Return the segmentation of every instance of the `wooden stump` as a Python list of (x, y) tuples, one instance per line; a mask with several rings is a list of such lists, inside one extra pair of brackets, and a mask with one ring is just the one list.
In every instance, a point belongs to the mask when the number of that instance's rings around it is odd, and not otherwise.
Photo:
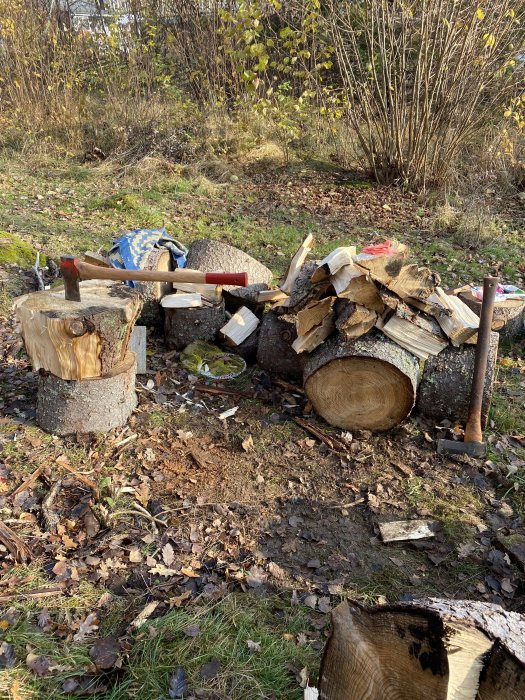
[(525, 697), (525, 618), (519, 614), (505, 611), (499, 606), (482, 602), (429, 599), (407, 604), (388, 605), (367, 609), (356, 603), (343, 602), (332, 612), (332, 632), (325, 650), (320, 671), (319, 692), (320, 700), (448, 700), (516, 700)]
[[(165, 295), (173, 293), (172, 283), (168, 282), (136, 282), (136, 288), (142, 297), (143, 303), (142, 311), (138, 321), (140, 324), (151, 327), (162, 328), (164, 320), (163, 308), (160, 305), (160, 301)], [(145, 265), (143, 269), (155, 271), (169, 271), (173, 269), (170, 251), (164, 248), (154, 248), (149, 254)]]
[(260, 332), (260, 325), (255, 331), (248, 336), (243, 342), (236, 346), (228, 346), (228, 352), (232, 352), (240, 356), (248, 363), (252, 363), (256, 361), (257, 356)]
[(34, 370), (42, 369), (64, 380), (78, 380), (106, 375), (126, 357), (129, 337), (141, 306), (140, 295), (125, 285), (91, 281), (81, 283), (81, 302), (65, 301), (63, 290), (52, 290), (28, 294), (15, 301), (16, 314), (20, 322), (23, 339)]
[[(436, 356), (430, 356), (425, 364), (423, 375), (418, 391), (417, 408), (418, 412), (425, 416), (440, 420), (444, 419), (457, 420), (463, 423), (467, 420), (476, 347), (470, 344), (464, 344), (458, 347), (449, 346), (443, 350)], [(490, 346), (484, 390), (482, 409), (482, 427), (486, 426), (491, 402), (498, 350), (499, 336), (496, 332), (492, 332), (490, 338)]]
[(297, 337), (296, 322), (296, 317), (289, 315), (278, 315), (271, 310), (264, 316), (260, 329), (257, 357), (257, 362), (262, 369), (285, 377), (296, 379), (302, 378), (303, 357), (297, 354), (291, 346)]
[[(506, 338), (510, 340), (518, 338), (525, 333), (525, 297), (522, 299), (510, 299), (506, 301), (495, 302), (494, 307), (494, 313), (492, 325), (492, 330), (496, 331)], [(459, 294), (459, 298), (472, 309), (477, 316), (480, 316), (481, 310), (481, 301), (477, 299), (469, 292)]]
[(345, 429), (387, 430), (399, 424), (408, 416), (414, 405), (419, 375), (419, 362), (412, 354), (376, 331), (353, 342), (346, 342), (336, 336), (328, 339), (306, 360), (304, 370), (304, 382), (305, 392), (317, 413), (332, 425)]
[(124, 360), (105, 376), (74, 381), (64, 380), (52, 374), (41, 372), (39, 377), (36, 416), (36, 422), (46, 432), (56, 435), (66, 435), (75, 433), (104, 432), (125, 425), (131, 413), (137, 404), (135, 385), (136, 359), (134, 353), (128, 352)]
[[(221, 242), (207, 239), (203, 239), (193, 242), (190, 246), (187, 258), (187, 267), (205, 272), (247, 272), (249, 285), (270, 285), (273, 275), (270, 269), (246, 253), (239, 249)], [(230, 297), (240, 296), (242, 301), (241, 306), (245, 305), (244, 288), (232, 286), (224, 286)]]
[(257, 297), (259, 292), (268, 290), (268, 285), (265, 283), (260, 283), (256, 284), (251, 284), (244, 288), (240, 287), (235, 287), (230, 291), (225, 289), (223, 293), (227, 310), (234, 313), (243, 306), (247, 307), (253, 312), (261, 316), (264, 309), (264, 303), (259, 302)]
[(165, 339), (168, 349), (181, 350), (194, 341), (198, 340), (213, 341), (221, 327), (226, 323), (224, 300), (217, 304), (193, 308), (165, 308)]

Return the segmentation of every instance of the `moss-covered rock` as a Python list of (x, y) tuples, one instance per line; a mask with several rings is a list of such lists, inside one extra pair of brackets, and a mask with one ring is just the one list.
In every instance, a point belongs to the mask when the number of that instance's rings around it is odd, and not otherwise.
[[(25, 241), (18, 235), (2, 231), (0, 231), (0, 265), (7, 265), (15, 263), (24, 268), (33, 267), (36, 261), (36, 250), (32, 245)], [(45, 256), (40, 255), (40, 266), (45, 266)]]

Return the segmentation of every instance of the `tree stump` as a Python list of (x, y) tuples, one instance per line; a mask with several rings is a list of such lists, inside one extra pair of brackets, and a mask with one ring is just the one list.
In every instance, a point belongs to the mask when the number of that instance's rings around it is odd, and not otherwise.
[(256, 361), (257, 356), (260, 332), (260, 325), (256, 330), (247, 337), (243, 342), (236, 346), (228, 346), (228, 351), (239, 355), (248, 363), (252, 363)]
[[(456, 420), (466, 423), (469, 407), (476, 346), (469, 344), (464, 344), (458, 347), (449, 346), (435, 356), (430, 356), (426, 362), (418, 392), (417, 411), (423, 415), (440, 420), (445, 419)], [(490, 345), (483, 396), (482, 411), (482, 428), (486, 426), (488, 418), (492, 396), (498, 350), (499, 334), (493, 331), (490, 336)]]
[(482, 602), (430, 599), (367, 609), (356, 603), (343, 602), (332, 612), (332, 632), (324, 652), (320, 673), (319, 700), (400, 700), (406, 698), (413, 700), (514, 700), (525, 697), (525, 617), (516, 613), (504, 611), (500, 606)]
[(194, 308), (165, 308), (165, 339), (168, 349), (181, 350), (194, 341), (198, 340), (213, 341), (221, 327), (226, 323), (226, 318), (224, 300), (217, 304), (212, 304)]
[(298, 355), (292, 347), (293, 342), (297, 339), (296, 317), (291, 315), (277, 315), (274, 311), (270, 311), (263, 318), (260, 328), (257, 356), (257, 361), (260, 367), (269, 372), (289, 378), (298, 379), (302, 378), (303, 356)]
[[(525, 333), (525, 297), (522, 299), (511, 299), (504, 301), (495, 302), (494, 307), (494, 312), (492, 324), (492, 330), (501, 334), (501, 336), (511, 340), (518, 338)], [(476, 298), (469, 292), (460, 293), (459, 297), (479, 317), (481, 313), (481, 301)]]
[[(249, 285), (270, 285), (273, 275), (270, 269), (246, 253), (232, 246), (221, 242), (208, 239), (195, 241), (190, 245), (187, 260), (187, 267), (205, 272), (247, 272)], [(230, 297), (240, 296), (242, 301), (241, 306), (246, 304), (244, 288), (232, 286), (224, 286)], [(263, 289), (268, 287), (260, 287)]]
[(16, 314), (20, 322), (23, 339), (34, 370), (42, 369), (64, 380), (79, 380), (106, 375), (125, 358), (128, 348), (128, 341), (141, 305), (140, 295), (125, 285), (91, 281), (81, 283), (81, 302), (64, 300), (64, 290), (52, 290), (32, 293), (15, 300)]
[(412, 354), (378, 332), (374, 331), (353, 342), (346, 342), (337, 336), (331, 337), (309, 356), (304, 365), (304, 390), (317, 413), (333, 426), (350, 430), (362, 429), (375, 430), (387, 430), (399, 424), (407, 417), (414, 406), (419, 375), (419, 362)]
[[(164, 319), (163, 310), (159, 303), (165, 295), (173, 293), (172, 283), (168, 282), (136, 282), (136, 289), (141, 295), (143, 302), (142, 311), (139, 318), (138, 323), (147, 326), (162, 329)], [(169, 271), (173, 269), (170, 252), (165, 248), (154, 248), (149, 254), (145, 265), (143, 269), (155, 271)]]
[(85, 379), (78, 381), (65, 380), (47, 372), (41, 372), (39, 376), (36, 416), (36, 422), (46, 432), (61, 436), (76, 433), (103, 432), (125, 425), (131, 413), (137, 404), (135, 389), (136, 359), (134, 353), (128, 352), (125, 359), (104, 376)]
[(264, 303), (258, 302), (257, 297), (260, 291), (268, 290), (268, 285), (265, 283), (260, 283), (256, 284), (251, 284), (244, 288), (240, 287), (235, 287), (230, 291), (225, 289), (223, 293), (227, 310), (234, 313), (243, 306), (247, 307), (254, 313), (261, 316), (264, 310)]

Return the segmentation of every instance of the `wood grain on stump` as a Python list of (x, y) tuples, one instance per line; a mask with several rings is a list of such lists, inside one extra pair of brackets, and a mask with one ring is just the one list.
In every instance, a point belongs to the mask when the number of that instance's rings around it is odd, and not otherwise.
[(419, 376), (419, 362), (412, 354), (378, 332), (372, 333), (353, 342), (346, 342), (337, 336), (331, 337), (307, 358), (304, 368), (304, 385), (306, 394), (319, 415), (332, 425), (345, 429), (387, 430), (401, 423), (413, 408)]
[(75, 381), (62, 379), (52, 374), (41, 372), (39, 376), (36, 416), (36, 422), (44, 431), (57, 435), (66, 435), (75, 433), (104, 432), (125, 425), (131, 413), (137, 404), (135, 388), (136, 360), (134, 353), (128, 352), (124, 360), (112, 368), (111, 372), (104, 376)]
[[(446, 419), (467, 422), (476, 349), (476, 345), (464, 344), (458, 347), (449, 346), (443, 350), (436, 356), (430, 356), (426, 362), (418, 392), (417, 411), (423, 415), (440, 420)], [(482, 427), (486, 427), (492, 396), (498, 351), (499, 335), (493, 331), (490, 336), (490, 345), (483, 396), (482, 411)]]
[(257, 362), (262, 369), (285, 377), (298, 379), (302, 377), (303, 357), (297, 354), (291, 346), (297, 337), (296, 322), (296, 317), (291, 315), (277, 315), (273, 310), (264, 315), (260, 329), (257, 356)]
[[(520, 337), (525, 333), (525, 297), (522, 299), (511, 299), (504, 301), (497, 301), (494, 305), (494, 312), (492, 324), (492, 330), (497, 332), (510, 340)], [(459, 298), (473, 310), (479, 317), (481, 313), (481, 301), (476, 298), (469, 292), (459, 294)]]
[(200, 340), (210, 341), (214, 340), (219, 330), (226, 322), (226, 318), (224, 300), (217, 304), (193, 308), (165, 308), (165, 339), (168, 349), (181, 350), (193, 341)]
[(109, 284), (99, 281), (81, 282), (81, 302), (64, 300), (64, 290), (52, 290), (32, 293), (15, 300), (16, 314), (20, 322), (23, 339), (34, 370), (43, 369), (65, 380), (77, 380), (106, 375), (125, 358), (132, 329), (140, 309), (141, 301), (137, 292), (122, 284)]
[[(165, 296), (173, 292), (172, 283), (168, 282), (136, 282), (136, 289), (140, 294), (143, 301), (143, 305), (139, 320), (140, 324), (151, 327), (162, 328), (164, 319), (163, 310), (160, 304), (160, 300)], [(143, 269), (154, 271), (171, 271), (173, 268), (170, 251), (165, 248), (154, 248), (149, 254)]]

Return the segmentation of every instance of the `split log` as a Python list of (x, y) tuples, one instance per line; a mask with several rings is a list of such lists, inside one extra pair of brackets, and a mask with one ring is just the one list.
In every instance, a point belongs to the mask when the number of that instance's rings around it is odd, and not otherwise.
[(287, 378), (302, 379), (303, 358), (293, 350), (292, 345), (297, 338), (296, 317), (291, 315), (278, 315), (273, 311), (269, 311), (263, 318), (260, 328), (259, 341), (257, 355), (257, 361), (259, 366), (266, 371), (280, 375)]
[(332, 425), (345, 429), (387, 430), (401, 423), (408, 415), (414, 405), (419, 374), (419, 362), (413, 355), (374, 330), (366, 336), (349, 343), (335, 337), (328, 340), (305, 361), (304, 380), (305, 393), (319, 415)]
[(443, 350), (449, 346), (448, 340), (440, 334), (436, 334), (427, 329), (421, 327), (417, 323), (394, 314), (385, 323), (380, 319), (377, 326), (385, 335), (410, 352), (420, 359), (427, 360), (430, 355), (436, 356)]
[[(187, 267), (205, 272), (224, 272), (228, 273), (239, 272), (247, 272), (249, 284), (261, 284), (270, 285), (273, 277), (271, 270), (257, 260), (240, 249), (218, 241), (207, 239), (202, 239), (191, 243), (187, 259)], [(223, 288), (234, 296), (239, 293), (242, 299), (242, 287), (226, 286)]]
[(287, 299), (289, 296), (280, 290), (270, 289), (258, 292), (256, 299), (258, 303), (270, 303), (283, 301)]
[(168, 349), (181, 350), (194, 341), (198, 340), (213, 341), (226, 320), (225, 306), (222, 299), (220, 303), (194, 308), (183, 308), (165, 309), (165, 341)]
[[(494, 312), (492, 324), (492, 330), (500, 333), (502, 337), (512, 340), (521, 337), (525, 332), (525, 295), (523, 299), (511, 299), (504, 301), (495, 302), (494, 307)], [(471, 292), (459, 293), (459, 297), (479, 318), (481, 311), (481, 301), (474, 297)]]
[(136, 326), (133, 329), (128, 346), (129, 351), (134, 353), (136, 357), (136, 361), (137, 365), (136, 370), (136, 374), (145, 374), (147, 371), (147, 330), (146, 326)]
[(222, 286), (218, 285), (199, 283), (188, 283), (178, 282), (173, 284), (173, 288), (178, 292), (193, 293), (197, 293), (201, 295), (202, 299), (211, 303), (219, 303), (222, 296)]
[(332, 632), (324, 653), (321, 667), (319, 688), (321, 700), (398, 700), (402, 698), (417, 700), (515, 700), (525, 697), (525, 618), (521, 615), (503, 610), (500, 606), (482, 602), (431, 599), (367, 609), (356, 603), (343, 602), (332, 611)]
[(313, 274), (311, 280), (314, 283), (319, 282), (337, 273), (343, 266), (353, 265), (353, 258), (356, 254), (356, 246), (338, 247), (322, 260), (320, 265)]
[(135, 387), (136, 359), (134, 353), (129, 351), (123, 362), (116, 366), (105, 376), (74, 381), (67, 381), (49, 373), (39, 373), (36, 422), (46, 432), (60, 436), (77, 433), (104, 432), (125, 425), (137, 402)]
[(314, 245), (314, 237), (309, 233), (294, 255), (291, 261), (283, 282), (280, 285), (280, 290), (287, 294), (291, 294), (296, 280), (307, 257)]
[[(163, 297), (172, 292), (172, 284), (169, 282), (135, 282), (135, 288), (140, 294), (143, 301), (143, 305), (140, 317), (138, 322), (142, 325), (161, 329), (164, 321), (164, 317), (160, 302)], [(149, 254), (145, 262), (143, 269), (147, 270), (164, 272), (173, 270), (172, 260), (170, 252), (164, 248), (154, 248)]]
[(311, 280), (311, 276), (318, 266), (319, 261), (310, 261), (305, 263), (296, 278), (293, 285), (289, 298), (274, 307), (277, 312), (287, 314), (291, 312), (296, 313), (313, 301), (321, 299), (326, 293), (330, 285), (329, 280), (325, 280), (317, 284), (313, 284)]
[(419, 267), (417, 264), (407, 265), (402, 267), (398, 275), (389, 282), (384, 283), (387, 288), (396, 294), (402, 299), (414, 299), (425, 300), (434, 292), (436, 287), (440, 284), (440, 278), (438, 274), (433, 272), (427, 267)]
[(126, 285), (91, 281), (81, 283), (81, 302), (64, 300), (64, 290), (52, 290), (33, 293), (19, 298), (15, 301), (16, 314), (20, 322), (23, 339), (34, 370), (43, 369), (64, 380), (79, 380), (106, 375), (125, 358), (128, 348), (128, 340), (141, 306), (140, 296)]
[(374, 325), (377, 319), (377, 313), (363, 306), (350, 301), (344, 298), (341, 298), (336, 301), (335, 308), (336, 319), (335, 324), (341, 336), (346, 341), (351, 341), (367, 333)]
[(90, 251), (85, 251), (83, 254), (84, 261), (90, 264), (96, 265), (109, 268), (112, 267), (111, 264), (106, 256), (96, 252)]
[(168, 308), (170, 309), (179, 308), (191, 308), (202, 307), (203, 304), (201, 294), (196, 292), (191, 293), (183, 292), (178, 292), (175, 294), (169, 294), (163, 297), (161, 301), (161, 305), (164, 310)]
[(322, 319), (319, 324), (313, 327), (304, 335), (299, 335), (292, 345), (296, 353), (311, 352), (327, 339), (335, 330), (335, 313), (331, 309)]
[(241, 307), (220, 330), (220, 334), (224, 339), (227, 345), (236, 346), (244, 342), (256, 329), (260, 322), (258, 318), (246, 307)]
[[(439, 420), (445, 419), (456, 420), (465, 423), (467, 419), (475, 357), (476, 346), (464, 344), (458, 348), (451, 346), (444, 349), (439, 355), (429, 358), (426, 362), (418, 393), (417, 410), (423, 415)], [(490, 345), (483, 396), (482, 411), (482, 427), (486, 426), (491, 402), (498, 350), (499, 336), (496, 332), (492, 332), (490, 338)]]
[(354, 257), (354, 263), (376, 282), (386, 285), (398, 276), (405, 262), (408, 252), (407, 247), (401, 244), (397, 247), (396, 252), (389, 255), (375, 255), (362, 253)]
[(380, 314), (384, 312), (385, 306), (377, 287), (369, 277), (363, 274), (357, 277), (352, 278), (344, 289), (336, 292), (338, 296), (365, 307)]
[(426, 301), (439, 309), (435, 316), (439, 324), (454, 346), (459, 346), (477, 333), (479, 325), (479, 319), (469, 307), (458, 297), (447, 295), (440, 287), (436, 287), (435, 292), (430, 295)]
[(340, 268), (335, 274), (331, 275), (330, 280), (336, 294), (341, 295), (349, 286), (352, 281), (357, 278), (365, 277), (364, 271), (356, 266), (352, 262)]
[(321, 300), (311, 302), (299, 312), (298, 311), (296, 324), (298, 336), (302, 336), (306, 334), (312, 329), (320, 324), (323, 320), (332, 310), (336, 297), (327, 297)]

